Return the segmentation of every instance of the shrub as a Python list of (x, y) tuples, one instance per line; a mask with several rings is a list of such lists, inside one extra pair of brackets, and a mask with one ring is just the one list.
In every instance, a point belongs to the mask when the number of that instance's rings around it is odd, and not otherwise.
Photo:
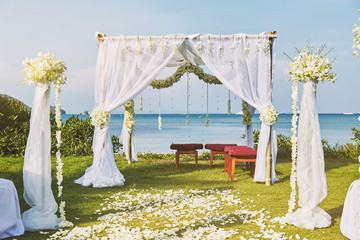
[(21, 102), (15, 99), (13, 99), (5, 95), (0, 95), (0, 156), (6, 156), (10, 155), (19, 156), (24, 154), (27, 139), (29, 130), (30, 114), (30, 109)]

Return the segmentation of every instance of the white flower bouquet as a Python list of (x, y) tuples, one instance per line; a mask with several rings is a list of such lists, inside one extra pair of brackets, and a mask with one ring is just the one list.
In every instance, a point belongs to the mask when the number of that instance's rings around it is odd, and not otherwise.
[(109, 123), (110, 119), (110, 115), (109, 112), (106, 111), (98, 107), (94, 109), (93, 110), (90, 114), (91, 121), (92, 125), (96, 126), (100, 125), (100, 127), (102, 127)]
[(66, 76), (63, 74), (66, 69), (65, 62), (60, 60), (56, 60), (54, 55), (50, 52), (45, 53), (43, 52), (39, 52), (36, 57), (32, 59), (26, 58), (23, 62), (24, 67), (23, 71), (25, 74), (25, 79), (23, 83), (26, 84), (38, 83), (38, 82), (42, 83), (46, 83), (51, 82), (58, 84), (66, 84)]
[(294, 58), (288, 57), (293, 61), (289, 65), (290, 70), (289, 74), (292, 79), (289, 80), (306, 82), (311, 80), (315, 80), (317, 82), (322, 82), (326, 81), (335, 82), (336, 78), (336, 73), (331, 73), (332, 65), (328, 58), (326, 56), (333, 50), (329, 50), (322, 54), (326, 47), (326, 43), (317, 48), (315, 52), (312, 51), (313, 46), (309, 45), (306, 46), (302, 49), (296, 51), (300, 54)]
[(273, 107), (275, 106), (270, 105), (266, 105), (265, 107), (261, 109), (260, 113), (260, 117), (259, 117), (262, 122), (269, 126), (274, 125), (272, 124), (276, 123), (278, 115), (278, 111)]

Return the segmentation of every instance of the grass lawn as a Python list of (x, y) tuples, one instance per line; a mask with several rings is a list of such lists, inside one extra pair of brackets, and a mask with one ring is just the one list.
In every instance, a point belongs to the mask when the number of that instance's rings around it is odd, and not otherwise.
[[(191, 236), (191, 228), (196, 234), (210, 237), (210, 230), (204, 227), (210, 225), (222, 236), (228, 236), (228, 239), (264, 239), (264, 237), (256, 237), (261, 231), (261, 224), (267, 224), (266, 229), (271, 229), (293, 239), (298, 235), (303, 239), (347, 239), (341, 235), (339, 226), (345, 197), (349, 186), (353, 181), (359, 178), (358, 161), (351, 159), (326, 159), (326, 172), (328, 187), (328, 196), (319, 206), (332, 216), (332, 223), (329, 228), (317, 229), (313, 231), (301, 229), (288, 225), (283, 228), (278, 224), (269, 223), (269, 219), (287, 214), (290, 191), (289, 177), (291, 165), (288, 159), (278, 159), (276, 170), (280, 181), (269, 187), (259, 183), (254, 183), (248, 172), (239, 165), (235, 171), (235, 179), (232, 184), (223, 170), (223, 160), (216, 160), (213, 168), (209, 170), (209, 160), (199, 161), (199, 170), (195, 170), (194, 161), (190, 158), (181, 158), (180, 167), (176, 172), (173, 159), (157, 160), (139, 159), (139, 162), (128, 165), (126, 160), (120, 156), (116, 156), (116, 163), (126, 180), (125, 186), (99, 189), (73, 184), (74, 180), (82, 176), (87, 167), (92, 164), (92, 157), (63, 157), (64, 164), (63, 199), (66, 203), (66, 217), (77, 227), (95, 226), (92, 233), (97, 232), (96, 237), (109, 236), (118, 230), (142, 235), (144, 228), (160, 234), (166, 230), (170, 236), (182, 237), (185, 233)], [(19, 196), (21, 211), (27, 210), (28, 206), (22, 197), (23, 189), (22, 174), (23, 158), (8, 158), (2, 157), (0, 161), (0, 177), (12, 180), (16, 186)], [(43, 231), (46, 233), (32, 232), (26, 232), (15, 239), (47, 239), (57, 231)], [(53, 177), (53, 193), (57, 195), (55, 172), (56, 172), (55, 159), (52, 159)], [(103, 230), (111, 228), (109, 224), (119, 227), (110, 233)], [(89, 239), (95, 239), (94, 235), (89, 235)], [(150, 233), (141, 236), (155, 236)], [(175, 229), (173, 233), (169, 233), (170, 229)]]

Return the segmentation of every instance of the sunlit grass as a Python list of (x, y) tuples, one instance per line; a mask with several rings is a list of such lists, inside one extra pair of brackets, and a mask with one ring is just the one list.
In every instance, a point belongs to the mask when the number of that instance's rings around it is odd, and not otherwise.
[[(235, 180), (232, 184), (223, 170), (223, 160), (216, 160), (212, 169), (209, 169), (209, 160), (199, 161), (199, 169), (195, 170), (194, 160), (190, 157), (180, 159), (180, 167), (177, 172), (172, 158), (159, 160), (153, 159), (139, 159), (139, 162), (128, 165), (126, 160), (120, 156), (116, 156), (116, 163), (126, 180), (124, 187), (118, 187), (97, 189), (74, 184), (73, 181), (83, 175), (86, 168), (92, 164), (92, 157), (64, 157), (64, 187), (62, 200), (66, 201), (66, 213), (67, 219), (79, 227), (89, 226), (99, 224), (98, 218), (109, 213), (117, 213), (114, 209), (101, 210), (109, 204), (115, 195), (138, 194), (158, 194), (170, 190), (177, 192), (183, 191), (187, 194), (195, 189), (206, 191), (214, 189), (220, 192), (231, 190), (232, 194), (243, 201), (245, 205), (223, 206), (218, 213), (230, 214), (244, 206), (253, 211), (259, 211), (264, 208), (271, 218), (285, 215), (291, 189), (289, 184), (290, 164), (287, 159), (278, 159), (277, 171), (280, 181), (270, 187), (260, 183), (254, 183), (249, 173), (241, 165), (237, 166), (235, 173)], [(277, 226), (274, 231), (285, 232), (287, 236), (298, 234), (303, 238), (312, 239), (345, 239), (340, 232), (339, 225), (344, 201), (348, 188), (352, 181), (358, 178), (358, 162), (351, 159), (326, 159), (326, 169), (328, 188), (328, 197), (319, 205), (332, 216), (332, 223), (329, 228), (317, 229), (313, 231), (301, 229), (291, 226), (281, 229)], [(23, 158), (0, 158), (0, 177), (12, 180), (15, 184), (19, 195), (21, 210), (25, 212), (28, 208), (22, 196), (23, 191), (22, 172)], [(213, 222), (217, 227), (227, 230), (233, 230), (239, 233), (228, 239), (238, 239), (240, 235), (247, 237), (246, 232), (258, 231), (259, 227), (252, 223), (244, 223), (237, 217), (235, 222), (222, 225), (218, 222)], [(152, 216), (147, 213), (142, 216), (149, 222), (149, 228), (161, 230), (165, 228), (165, 220), (161, 217)], [(16, 239), (46, 239), (56, 231), (45, 231), (49, 234), (27, 232)], [(55, 196), (57, 195), (55, 175), (55, 159), (53, 159), (53, 191)], [(134, 224), (126, 226), (132, 228), (141, 227), (141, 221)], [(183, 216), (179, 216), (180, 221), (192, 220)], [(185, 230), (177, 232), (181, 235)]]

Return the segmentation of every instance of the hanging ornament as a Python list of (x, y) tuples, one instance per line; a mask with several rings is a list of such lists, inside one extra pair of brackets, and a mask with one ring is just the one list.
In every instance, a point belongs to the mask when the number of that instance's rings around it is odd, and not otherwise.
[(161, 112), (161, 91), (159, 88), (159, 109), (158, 124), (158, 129), (161, 130), (162, 123)]
[(189, 74), (187, 71), (187, 121), (186, 121), (188, 125), (189, 123)]
[(209, 116), (208, 112), (209, 102), (209, 87), (208, 89), (209, 85), (207, 82), (207, 106), (206, 121), (206, 127), (208, 127), (209, 123)]
[(140, 99), (139, 110), (142, 111), (143, 109), (143, 98), (141, 95)]
[(231, 106), (230, 93), (230, 89), (228, 92), (228, 115), (231, 115)]

